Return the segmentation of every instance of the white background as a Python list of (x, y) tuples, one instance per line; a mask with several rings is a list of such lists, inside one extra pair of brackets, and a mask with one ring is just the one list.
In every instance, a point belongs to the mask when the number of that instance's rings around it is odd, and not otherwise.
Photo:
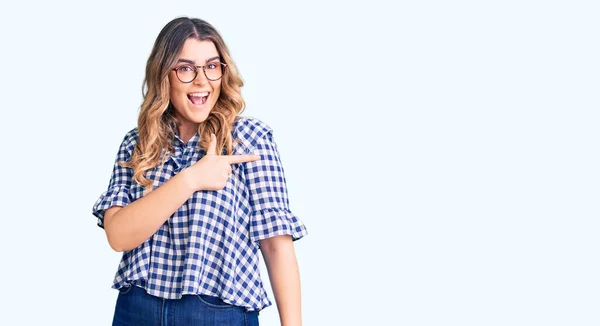
[[(2, 325), (110, 325), (117, 292), (109, 288), (121, 255), (111, 251), (90, 210), (108, 183), (113, 161), (124, 134), (136, 125), (145, 63), (159, 30), (170, 20), (181, 15), (203, 18), (218, 28), (227, 43), (245, 81), (243, 93), (248, 105), (244, 114), (259, 118), (273, 128), (286, 171), (292, 210), (305, 222), (310, 234), (295, 244), (302, 277), (304, 325), (600, 325), (598, 208), (599, 184), (599, 6), (593, 1), (466, 1), (356, 2), (298, 1), (293, 3), (173, 1), (156, 3), (32, 1), (0, 5), (0, 20), (2, 175)], [(277, 311), (275, 305), (261, 312), (261, 325), (277, 325)]]

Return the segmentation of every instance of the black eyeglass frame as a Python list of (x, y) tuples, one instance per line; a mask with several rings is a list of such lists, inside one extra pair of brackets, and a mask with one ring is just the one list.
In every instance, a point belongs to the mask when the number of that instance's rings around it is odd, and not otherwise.
[[(223, 71), (220, 77), (216, 79), (212, 79), (207, 76), (205, 68), (209, 65), (211, 64), (215, 64), (217, 62), (211, 62), (206, 65), (202, 66), (197, 66), (190, 64), (186, 64), (173, 68), (172, 70), (176, 72), (176, 75), (179, 81), (183, 83), (190, 83), (194, 81), (197, 77), (199, 68), (202, 68), (202, 70), (206, 78), (211, 81), (216, 81), (222, 78), (224, 72), (227, 65), (226, 63), (220, 62), (218, 63), (222, 65)], [(178, 69), (179, 69), (183, 67), (193, 67), (194, 69), (195, 75), (193, 79), (187, 82), (182, 81), (178, 74)]]

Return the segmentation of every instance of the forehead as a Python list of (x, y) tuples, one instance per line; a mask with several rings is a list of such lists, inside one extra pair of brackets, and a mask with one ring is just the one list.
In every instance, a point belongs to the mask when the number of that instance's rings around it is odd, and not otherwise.
[(183, 47), (179, 55), (178, 59), (186, 59), (194, 61), (197, 64), (204, 63), (208, 59), (213, 57), (218, 56), (218, 52), (213, 42), (208, 40), (202, 41), (192, 38), (188, 38), (185, 42)]

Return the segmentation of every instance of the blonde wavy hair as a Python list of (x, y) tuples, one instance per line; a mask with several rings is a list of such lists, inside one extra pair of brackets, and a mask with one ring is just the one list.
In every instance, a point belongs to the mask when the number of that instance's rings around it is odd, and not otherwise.
[(217, 101), (206, 120), (199, 124), (198, 133), (200, 137), (199, 149), (207, 150), (212, 132), (216, 135), (217, 143), (217, 153), (233, 154), (232, 130), (235, 119), (246, 107), (240, 91), (243, 85), (243, 81), (225, 43), (216, 29), (207, 22), (197, 18), (179, 17), (169, 22), (160, 32), (155, 42), (147, 62), (143, 90), (143, 102), (141, 106), (138, 121), (138, 128), (139, 138), (129, 162), (120, 162), (121, 166), (131, 167), (134, 171), (134, 181), (151, 191), (152, 180), (145, 177), (146, 171), (164, 163), (173, 152), (172, 140), (174, 139), (175, 129), (179, 124), (170, 101), (170, 86), (168, 76), (171, 69), (175, 67), (180, 52), (186, 40), (192, 37), (201, 41), (209, 40), (213, 42), (221, 58), (221, 62), (226, 63), (221, 82), (221, 91)]

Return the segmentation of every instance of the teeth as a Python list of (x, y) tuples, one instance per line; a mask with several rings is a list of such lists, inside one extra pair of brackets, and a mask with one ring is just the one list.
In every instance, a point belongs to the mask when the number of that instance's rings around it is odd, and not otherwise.
[(208, 96), (209, 92), (200, 92), (196, 93), (192, 93), (188, 95), (190, 96), (197, 97), (203, 97)]

